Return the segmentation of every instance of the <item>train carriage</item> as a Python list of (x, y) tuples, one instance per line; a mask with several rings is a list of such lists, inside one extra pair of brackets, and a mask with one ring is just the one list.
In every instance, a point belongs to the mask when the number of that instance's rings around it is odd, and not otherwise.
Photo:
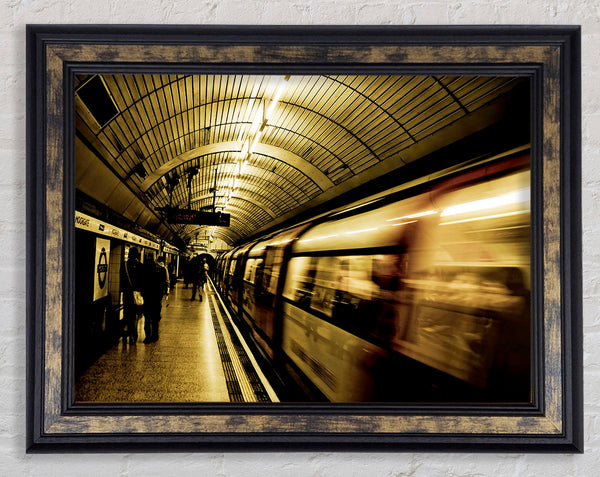
[(326, 216), (240, 248), (232, 254), (228, 269), (229, 300), (240, 318), (251, 328), (258, 344), (275, 361), (282, 362), (320, 397), (339, 402), (402, 400), (487, 400), (528, 401), (530, 390), (530, 228), (529, 155), (524, 155), (471, 168), (423, 187), (410, 189)]

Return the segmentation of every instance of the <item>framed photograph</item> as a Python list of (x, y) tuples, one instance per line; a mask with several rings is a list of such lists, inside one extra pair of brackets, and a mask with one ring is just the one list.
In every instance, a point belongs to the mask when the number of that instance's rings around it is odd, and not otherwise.
[(31, 25), (27, 26), (27, 452), (122, 451), (299, 450), (583, 452), (581, 237), (580, 27), (574, 26), (253, 26)]

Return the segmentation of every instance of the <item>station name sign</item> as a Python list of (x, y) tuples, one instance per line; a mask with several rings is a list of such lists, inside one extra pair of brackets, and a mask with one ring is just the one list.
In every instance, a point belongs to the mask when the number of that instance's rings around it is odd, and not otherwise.
[(75, 228), (89, 231), (98, 235), (120, 240), (145, 247), (152, 248), (156, 250), (160, 248), (159, 243), (150, 240), (123, 229), (117, 227), (93, 217), (77, 211), (75, 213)]
[(189, 209), (179, 209), (175, 208), (171, 209), (167, 208), (166, 213), (167, 222), (176, 223), (202, 225), (211, 225), (227, 227), (230, 226), (230, 214), (221, 212), (212, 212), (200, 211)]

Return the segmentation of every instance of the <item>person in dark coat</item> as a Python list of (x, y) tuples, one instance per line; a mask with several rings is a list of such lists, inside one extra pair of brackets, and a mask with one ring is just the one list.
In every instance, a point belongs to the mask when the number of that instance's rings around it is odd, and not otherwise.
[(182, 270), (184, 282), (184, 288), (188, 289), (187, 288), (191, 281), (191, 259), (185, 258), (183, 258), (182, 263)]
[[(166, 266), (165, 265), (165, 257), (163, 256), (159, 256), (157, 260), (157, 264), (158, 266), (163, 268), (164, 270), (166, 285), (164, 290), (163, 291), (163, 296), (166, 296), (167, 304), (168, 307), (168, 300), (169, 294), (172, 288), (171, 286), (170, 275), (168, 270)], [(160, 320), (161, 319), (159, 315), (159, 322)], [(162, 307), (162, 303), (161, 301), (161, 305)]]
[(160, 264), (154, 261), (154, 257), (150, 254), (144, 264), (144, 270), (146, 278), (145, 287), (143, 292), (144, 296), (144, 307), (145, 325), (144, 323), (145, 338), (143, 342), (147, 344), (158, 341), (159, 337), (159, 323), (161, 316), (162, 299), (164, 295), (168, 294), (168, 283), (166, 269)]
[(200, 256), (201, 255), (195, 255), (190, 262), (190, 275), (192, 283), (192, 294), (191, 301), (195, 300), (196, 293), (198, 290), (199, 301), (202, 301), (202, 291), (204, 283), (206, 280), (206, 276), (204, 267), (204, 263)]
[(169, 290), (173, 290), (177, 281), (176, 272), (176, 267), (175, 262), (171, 260), (168, 265), (167, 267), (169, 280)]
[(140, 261), (140, 253), (138, 247), (131, 247), (129, 253), (127, 261), (125, 262), (121, 272), (121, 280), (123, 296), (123, 310), (125, 326), (123, 337), (125, 344), (129, 340), (129, 344), (135, 344), (138, 338), (137, 325), (139, 316), (142, 312), (142, 308), (135, 304), (133, 296), (133, 291), (142, 291), (144, 287), (144, 274), (142, 268), (142, 264)]

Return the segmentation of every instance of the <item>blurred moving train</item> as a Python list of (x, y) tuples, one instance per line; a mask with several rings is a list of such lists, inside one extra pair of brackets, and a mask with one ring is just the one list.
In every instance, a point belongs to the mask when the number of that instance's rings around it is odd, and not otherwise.
[(531, 398), (530, 227), (530, 155), (523, 153), (464, 168), (426, 183), (395, 190), (235, 248), (218, 258), (215, 281), (232, 310), (282, 380), (298, 384), (311, 399), (338, 402), (529, 402)]

